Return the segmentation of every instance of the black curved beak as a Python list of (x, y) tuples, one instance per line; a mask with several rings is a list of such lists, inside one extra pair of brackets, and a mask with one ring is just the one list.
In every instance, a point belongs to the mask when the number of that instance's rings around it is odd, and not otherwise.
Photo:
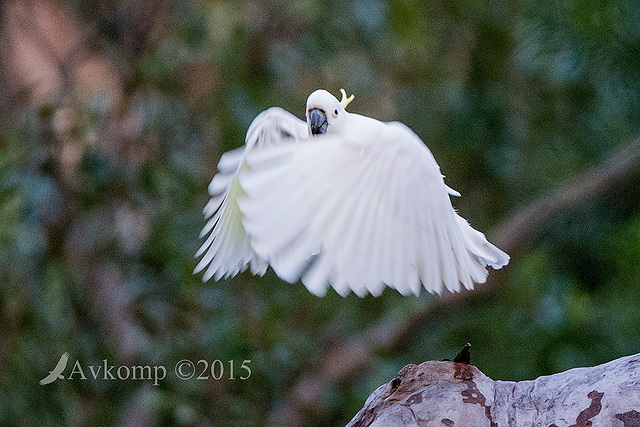
[(326, 133), (328, 125), (326, 116), (324, 112), (320, 109), (314, 108), (309, 113), (309, 123), (312, 135), (324, 134)]

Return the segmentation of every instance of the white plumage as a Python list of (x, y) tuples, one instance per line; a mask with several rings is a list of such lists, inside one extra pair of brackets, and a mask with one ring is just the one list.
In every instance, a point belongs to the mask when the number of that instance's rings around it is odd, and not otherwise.
[(218, 164), (218, 172), (208, 188), (212, 197), (204, 210), (205, 217), (210, 219), (200, 235), (208, 237), (196, 255), (203, 255), (194, 272), (205, 270), (203, 279), (229, 277), (250, 267), (253, 273), (263, 275), (269, 264), (280, 278), (293, 283), (300, 279), (310, 292), (320, 296), (331, 286), (344, 297), (351, 291), (362, 297), (368, 293), (379, 296), (387, 285), (403, 294), (419, 294), (422, 285), (429, 292), (442, 293), (443, 285), (451, 292), (459, 291), (461, 283), (467, 290), (487, 279), (487, 265), (497, 269), (509, 263), (509, 256), (486, 240), (484, 235), (471, 227), (452, 207), (449, 195), (460, 196), (446, 185), (434, 157), (417, 135), (404, 125), (396, 122), (386, 123), (345, 111), (349, 99), (339, 101), (327, 91), (317, 90), (307, 100), (306, 122), (279, 108), (271, 108), (258, 115), (249, 128), (244, 147), (225, 153)]

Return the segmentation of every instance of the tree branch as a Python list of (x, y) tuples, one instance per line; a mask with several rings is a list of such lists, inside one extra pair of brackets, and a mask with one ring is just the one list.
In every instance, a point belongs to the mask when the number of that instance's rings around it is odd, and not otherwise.
[(578, 368), (529, 381), (514, 382), (508, 381), (493, 381), (472, 365), (450, 362), (428, 361), (418, 365), (407, 365), (389, 382), (376, 389), (368, 399), (365, 405), (346, 427), (357, 427), (390, 425), (397, 426), (438, 425), (448, 426), (467, 425), (486, 427), (513, 425), (541, 425), (548, 426), (567, 425), (567, 421), (575, 420), (574, 427), (596, 425), (620, 425), (637, 426), (640, 421), (640, 413), (636, 411), (640, 402), (639, 395), (630, 391), (635, 390), (640, 379), (639, 354), (617, 359), (596, 367)]

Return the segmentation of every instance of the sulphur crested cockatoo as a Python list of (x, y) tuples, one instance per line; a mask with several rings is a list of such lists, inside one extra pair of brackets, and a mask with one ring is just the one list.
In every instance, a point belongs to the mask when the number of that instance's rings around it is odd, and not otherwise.
[(386, 285), (403, 294), (419, 294), (422, 285), (429, 292), (441, 293), (444, 287), (454, 292), (486, 281), (488, 265), (497, 269), (509, 263), (509, 256), (489, 242), (452, 208), (450, 197), (460, 194), (446, 186), (434, 157), (418, 136), (399, 122), (387, 123), (345, 111), (350, 100), (342, 89), (342, 102), (325, 90), (317, 90), (308, 97), (306, 108), (306, 122), (276, 106), (259, 114), (249, 127), (244, 147), (225, 153), (219, 161), (218, 171), (208, 188), (211, 198), (204, 209), (204, 216), (209, 219), (201, 234), (208, 237), (196, 255), (202, 257), (194, 272), (205, 270), (203, 281), (233, 276), (249, 267), (254, 274), (263, 275), (269, 264), (280, 278), (292, 283), (300, 279), (311, 293), (322, 296), (331, 285), (343, 297), (351, 291), (361, 297), (367, 294), (380, 295)]

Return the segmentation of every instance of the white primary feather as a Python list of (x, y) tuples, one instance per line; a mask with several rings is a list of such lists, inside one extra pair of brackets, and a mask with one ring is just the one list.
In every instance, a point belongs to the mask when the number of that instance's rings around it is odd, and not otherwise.
[(209, 187), (213, 197), (205, 209), (205, 215), (212, 218), (202, 232), (210, 235), (198, 255), (204, 255), (196, 270), (209, 266), (204, 278), (232, 275), (246, 268), (248, 263), (255, 263), (255, 271), (262, 275), (268, 263), (282, 279), (291, 282), (299, 280), (315, 295), (324, 295), (330, 285), (344, 297), (351, 291), (360, 296), (381, 294), (386, 285), (403, 294), (418, 294), (423, 286), (429, 292), (441, 293), (444, 287), (453, 292), (486, 281), (488, 264), (497, 269), (508, 263), (510, 257), (486, 240), (483, 234), (473, 229), (452, 207), (449, 196), (460, 196), (457, 192), (446, 186), (435, 159), (423, 142), (406, 126), (396, 122), (384, 123), (346, 111), (327, 91), (317, 91), (308, 98), (307, 109), (320, 108), (327, 116), (326, 134), (312, 137), (306, 124), (280, 109), (269, 109), (254, 120), (247, 134), (246, 150), (227, 152), (220, 160), (219, 171)]
[(243, 216), (238, 207), (237, 200), (245, 194), (239, 182), (239, 178), (248, 168), (245, 158), (248, 153), (287, 143), (298, 142), (309, 138), (306, 123), (280, 108), (271, 108), (258, 115), (250, 125), (244, 146), (223, 154), (218, 164), (218, 172), (209, 185), (209, 193), (212, 197), (203, 210), (207, 222), (199, 237), (208, 237), (195, 256), (202, 258), (194, 270), (194, 274), (205, 269), (203, 282), (212, 277), (216, 280), (234, 275), (249, 268), (255, 274), (263, 275), (268, 265), (266, 261), (258, 256), (252, 248), (250, 236), (246, 233), (242, 222)]

